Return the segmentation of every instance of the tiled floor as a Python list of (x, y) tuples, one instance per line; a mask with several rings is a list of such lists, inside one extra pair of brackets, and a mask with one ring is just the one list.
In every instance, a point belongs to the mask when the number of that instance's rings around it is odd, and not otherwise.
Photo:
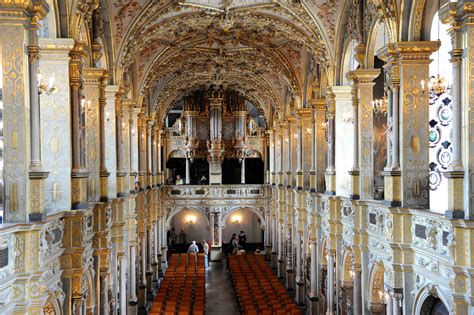
[(235, 299), (233, 288), (225, 268), (225, 262), (211, 262), (206, 274), (206, 314), (219, 315), (238, 315), (239, 311)]

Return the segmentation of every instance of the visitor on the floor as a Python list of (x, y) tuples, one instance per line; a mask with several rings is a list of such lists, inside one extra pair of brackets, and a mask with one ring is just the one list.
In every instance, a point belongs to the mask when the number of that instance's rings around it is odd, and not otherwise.
[(246, 252), (243, 248), (242, 246), (239, 246), (236, 254), (239, 255), (244, 255)]
[(182, 228), (179, 234), (179, 239), (180, 243), (184, 244), (188, 243), (185, 241), (187, 241), (187, 237), (186, 234)]
[(175, 185), (182, 185), (184, 184), (183, 180), (180, 175), (178, 175), (176, 176)]
[(232, 248), (233, 247), (235, 248), (239, 246), (239, 242), (237, 237), (234, 233), (233, 236), (234, 235), (232, 240), (231, 241)]
[(243, 247), (244, 249), (245, 247), (247, 238), (244, 232), (245, 231), (240, 231), (240, 233), (238, 237), (238, 241), (239, 245)]
[(189, 246), (188, 251), (187, 253), (190, 254), (196, 254), (200, 251), (199, 250), (198, 246), (197, 246), (195, 241), (192, 241), (192, 244)]
[(203, 239), (202, 243), (205, 259), (205, 268), (208, 268), (209, 260), (209, 256), (208, 258), (209, 252), (209, 246), (208, 242), (204, 239)]
[(175, 230), (175, 228), (172, 228), (170, 235), (170, 244), (173, 249), (175, 245), (177, 240), (177, 234)]

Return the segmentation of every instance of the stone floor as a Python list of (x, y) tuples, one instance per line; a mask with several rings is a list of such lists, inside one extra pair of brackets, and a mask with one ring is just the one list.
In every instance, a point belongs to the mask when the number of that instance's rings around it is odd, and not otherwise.
[(236, 315), (240, 314), (236, 302), (233, 288), (229, 277), (225, 269), (225, 262), (210, 262), (210, 265), (206, 272), (206, 314), (217, 315)]

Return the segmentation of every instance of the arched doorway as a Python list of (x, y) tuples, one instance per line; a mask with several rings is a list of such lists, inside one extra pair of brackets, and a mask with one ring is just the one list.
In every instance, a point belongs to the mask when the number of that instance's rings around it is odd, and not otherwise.
[(224, 248), (227, 246), (233, 234), (238, 234), (243, 230), (247, 238), (245, 250), (253, 250), (257, 248), (264, 249), (263, 244), (263, 236), (265, 224), (263, 216), (257, 214), (255, 209), (247, 208), (235, 208), (227, 213), (223, 218), (222, 225), (222, 239), (224, 244), (225, 242)]
[(448, 309), (446, 307), (442, 301), (438, 298), (432, 295), (430, 295), (424, 301), (420, 311), (420, 315), (448, 315), (449, 313)]
[(168, 238), (171, 240), (169, 248), (170, 252), (186, 252), (190, 243), (195, 240), (199, 247), (202, 240), (210, 240), (210, 225), (208, 217), (204, 213), (204, 212), (194, 208), (184, 208), (173, 212), (168, 219)]

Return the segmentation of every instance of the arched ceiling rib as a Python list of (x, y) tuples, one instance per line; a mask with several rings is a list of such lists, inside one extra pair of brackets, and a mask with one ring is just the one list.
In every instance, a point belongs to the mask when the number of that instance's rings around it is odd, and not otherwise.
[[(132, 65), (136, 65), (142, 93), (150, 92), (156, 95), (158, 112), (166, 113), (169, 106), (190, 91), (214, 84), (221, 83), (228, 89), (239, 91), (261, 107), (265, 113), (269, 113), (269, 107), (280, 108), (285, 101), (286, 90), (295, 98), (301, 98), (307, 70), (308, 59), (312, 59), (324, 68), (329, 67), (331, 58), (330, 48), (327, 39), (329, 34), (321, 31), (322, 25), (316, 17), (310, 15), (308, 8), (311, 4), (262, 0), (187, 0), (183, 2), (175, 1), (160, 5), (153, 1), (147, 4), (140, 0), (136, 0), (141, 9), (138, 13), (132, 10), (130, 14), (133, 18), (126, 32), (123, 23), (128, 18), (122, 14), (122, 28), (120, 34), (123, 38), (118, 55), (118, 64), (121, 69), (127, 69)], [(322, 0), (317, 0), (313, 5), (317, 5)]]

